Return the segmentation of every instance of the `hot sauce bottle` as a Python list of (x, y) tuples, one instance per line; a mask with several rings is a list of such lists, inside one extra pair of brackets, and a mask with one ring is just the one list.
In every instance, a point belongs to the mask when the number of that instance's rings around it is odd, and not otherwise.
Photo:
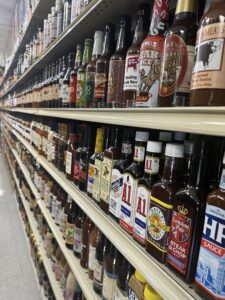
[(138, 65), (140, 49), (141, 44), (144, 38), (146, 37), (149, 24), (150, 15), (149, 10), (150, 12), (150, 5), (145, 3), (139, 5), (137, 14), (138, 18), (135, 30), (133, 41), (131, 46), (128, 50), (126, 56), (125, 69), (123, 89), (123, 101), (122, 106), (125, 107), (130, 105), (130, 102), (135, 103), (138, 86)]
[(88, 217), (86, 217), (84, 224), (83, 222), (82, 233), (82, 245), (80, 262), (81, 266), (86, 269), (88, 268), (89, 249), (89, 246), (90, 234), (92, 230), (94, 225), (90, 218)]
[(138, 180), (137, 194), (136, 205), (134, 215), (134, 222), (133, 235), (134, 239), (138, 241), (141, 245), (145, 246), (146, 236), (146, 231), (147, 215), (149, 207), (150, 201), (150, 197), (151, 189), (154, 183), (156, 183), (159, 179), (159, 173), (160, 159), (162, 148), (162, 143), (160, 142), (148, 141), (147, 145), (145, 161), (144, 173), (144, 177)]
[(195, 276), (195, 289), (203, 298), (208, 300), (219, 299), (225, 299), (224, 284), (225, 239), (225, 157), (224, 155), (223, 164), (223, 168), (219, 188), (209, 194), (207, 201), (203, 231), (201, 241), (201, 245), (198, 259), (196, 275)]
[(120, 221), (120, 225), (131, 234), (133, 233), (134, 216), (134, 212), (136, 203), (137, 189), (138, 181), (143, 175), (144, 168), (145, 152), (148, 139), (149, 135), (149, 132), (145, 132), (137, 131), (135, 138), (135, 144), (133, 162), (123, 173), (123, 186), (121, 206)]
[(190, 87), (192, 69), (194, 62), (194, 57), (197, 26), (196, 24), (197, 14), (197, 0), (186, 0), (188, 1), (178, 0), (175, 15), (174, 22), (166, 34), (161, 71), (158, 102), (158, 106), (185, 106), (189, 105)]
[(167, 144), (165, 154), (166, 156), (164, 170), (162, 178), (159, 182), (154, 184), (151, 191), (150, 206), (147, 217), (147, 227), (146, 250), (151, 254), (157, 258), (161, 262), (165, 262), (167, 252), (168, 240), (170, 229), (171, 218), (173, 206), (173, 198), (176, 192), (182, 187), (183, 183), (184, 152), (184, 146), (180, 144)]
[(169, 14), (168, 0), (159, 1), (155, 0), (153, 9), (152, 14), (152, 18), (149, 33), (147, 37), (143, 42), (140, 49), (139, 68), (138, 70), (139, 74), (139, 78), (137, 94), (136, 105), (138, 107), (152, 107), (157, 105), (158, 92), (160, 75), (160, 70), (163, 51), (164, 33), (168, 26)]
[(175, 194), (174, 199), (170, 233), (168, 241), (167, 264), (189, 283), (194, 280), (201, 235), (203, 227), (205, 203), (206, 201), (206, 197), (209, 191), (209, 179), (210, 169), (208, 162), (209, 157), (207, 156), (206, 147), (206, 142), (203, 137), (194, 137), (194, 151), (188, 183), (185, 188), (181, 189)]
[(76, 150), (78, 146), (79, 139), (79, 135), (75, 133), (71, 133), (70, 132), (69, 137), (66, 155), (66, 166), (65, 168), (67, 180), (68, 179), (72, 181), (73, 179), (74, 171), (73, 169), (74, 165), (74, 161), (76, 153)]

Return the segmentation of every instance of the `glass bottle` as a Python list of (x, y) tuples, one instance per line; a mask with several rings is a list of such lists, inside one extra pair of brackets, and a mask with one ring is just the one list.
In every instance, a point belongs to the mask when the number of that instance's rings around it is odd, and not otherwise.
[(197, 16), (197, 2), (194, 0), (190, 0), (186, 1), (178, 0), (173, 24), (166, 33), (165, 36), (164, 50), (162, 62), (160, 83), (159, 88), (158, 106), (185, 106), (189, 105), (190, 86), (192, 70), (194, 63), (194, 58), (197, 26), (196, 22)]
[(86, 126), (87, 125), (81, 125), (80, 132), (79, 146), (76, 150), (76, 152), (74, 162), (74, 182), (77, 187), (79, 184), (80, 165), (80, 157), (82, 149), (83, 149), (84, 141)]
[(70, 207), (70, 211), (68, 215), (67, 220), (65, 234), (65, 244), (67, 248), (72, 249), (73, 249), (74, 241), (75, 225), (76, 217), (76, 213), (77, 207), (75, 202), (73, 201), (72, 200), (72, 205)]
[[(178, 190), (182, 188), (183, 183), (184, 153), (184, 146), (180, 144), (167, 144), (165, 154), (166, 156), (164, 170), (162, 179), (157, 183), (154, 184), (151, 191), (150, 202), (150, 206), (147, 217), (147, 229), (146, 250), (151, 254), (157, 258), (161, 262), (165, 262), (168, 244), (168, 239), (170, 228), (171, 222), (171, 218), (173, 206), (173, 199), (175, 194)], [(163, 222), (163, 226), (162, 228), (161, 222)]]
[(69, 107), (70, 101), (70, 79), (71, 73), (73, 69), (74, 55), (73, 53), (69, 53), (68, 58), (68, 67), (62, 82), (61, 91), (62, 103), (62, 107), (67, 108)]
[(64, 207), (62, 215), (61, 214), (60, 228), (62, 232), (63, 237), (65, 240), (66, 234), (67, 224), (68, 216), (70, 213), (72, 209), (72, 203), (73, 199), (68, 195), (66, 203)]
[(74, 66), (74, 68), (70, 74), (70, 98), (69, 107), (71, 108), (75, 108), (76, 106), (76, 102), (77, 84), (77, 75), (78, 69), (79, 69), (81, 65), (82, 53), (82, 48), (78, 43), (76, 51), (76, 56)]
[(57, 101), (57, 107), (62, 107), (63, 89), (63, 82), (67, 69), (67, 57), (65, 56), (63, 56), (62, 61), (62, 68), (58, 77), (59, 77), (59, 97)]
[(58, 36), (63, 30), (63, 21), (64, 7), (63, 0), (56, 0), (56, 6), (55, 4), (56, 9), (57, 19), (57, 30), (56, 35)]
[(67, 148), (66, 157), (66, 177), (71, 181), (73, 180), (74, 172), (73, 168), (74, 166), (74, 161), (76, 153), (76, 149), (78, 148), (78, 144), (79, 138), (78, 134), (74, 133), (70, 133), (69, 136), (68, 144)]
[(86, 269), (88, 268), (89, 249), (89, 246), (90, 234), (92, 230), (94, 225), (92, 221), (89, 217), (86, 217), (86, 218), (83, 224), (82, 229), (82, 245), (80, 261), (81, 266)]
[(63, 23), (63, 31), (67, 28), (70, 23), (71, 19), (71, 0), (65, 0), (64, 3), (64, 8)]
[(89, 279), (93, 280), (94, 272), (94, 268), (96, 252), (97, 243), (98, 243), (101, 233), (97, 226), (95, 224), (90, 234), (89, 245), (89, 249), (88, 266), (88, 273)]
[(149, 132), (136, 131), (135, 142), (133, 162), (129, 167), (124, 170), (123, 177), (124, 182), (123, 183), (122, 199), (121, 204), (120, 220), (120, 224), (128, 233), (132, 234), (133, 230), (134, 210), (136, 206), (136, 201), (138, 181), (143, 175), (144, 171), (145, 154), (147, 143), (149, 136)]
[(86, 217), (83, 211), (80, 208), (78, 216), (76, 218), (75, 222), (74, 239), (73, 249), (74, 255), (78, 258), (82, 257), (81, 256), (82, 244), (82, 230), (83, 224), (85, 220), (85, 216)]

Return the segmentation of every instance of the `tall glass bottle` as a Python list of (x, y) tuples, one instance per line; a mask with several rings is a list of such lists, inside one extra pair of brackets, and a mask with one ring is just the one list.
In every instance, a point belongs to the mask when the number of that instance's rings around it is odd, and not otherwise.
[(62, 102), (62, 107), (67, 108), (69, 107), (70, 101), (70, 76), (73, 69), (74, 57), (73, 53), (69, 53), (68, 58), (68, 67), (62, 82), (61, 90)]
[(67, 57), (65, 56), (63, 56), (62, 67), (61, 71), (59, 75), (59, 97), (57, 101), (57, 107), (62, 107), (63, 90), (63, 82), (67, 69)]
[(65, 231), (65, 244), (67, 248), (72, 249), (73, 249), (74, 239), (75, 224), (76, 212), (77, 209), (76, 204), (73, 200), (72, 203), (72, 205), (70, 207), (70, 211), (68, 215), (67, 220)]
[(169, 29), (166, 34), (163, 57), (162, 62), (160, 84), (159, 89), (158, 106), (185, 106), (189, 105), (190, 86), (192, 70), (194, 63), (194, 59), (197, 25), (196, 26), (197, 12), (197, 2), (194, 0), (188, 0), (186, 1), (178, 0), (173, 24)]
[(73, 181), (74, 171), (74, 162), (76, 153), (76, 149), (78, 148), (79, 137), (78, 134), (74, 133), (70, 133), (69, 136), (68, 145), (66, 155), (66, 168), (65, 168), (67, 180), (68, 179), (72, 181)]
[(103, 47), (101, 55), (97, 60), (96, 63), (95, 81), (94, 98), (94, 102), (96, 107), (105, 107), (107, 99), (108, 80), (109, 62), (111, 56), (114, 50), (114, 35), (115, 29), (113, 25), (111, 24), (107, 24), (105, 28), (104, 35)]
[(127, 50), (130, 45), (131, 27), (131, 19), (129, 15), (124, 15), (120, 21), (120, 27), (119, 34), (117, 42), (116, 50), (110, 59), (109, 68), (108, 86), (107, 97), (107, 107), (121, 107), (123, 92), (123, 86), (125, 66), (125, 62), (126, 54)]
[(56, 0), (56, 6), (57, 22), (57, 28), (56, 35), (58, 36), (63, 30), (63, 17), (64, 9), (63, 0)]
[(71, 108), (75, 108), (76, 106), (76, 102), (77, 84), (77, 75), (78, 69), (79, 69), (81, 65), (82, 55), (82, 48), (78, 43), (76, 51), (76, 56), (74, 66), (74, 68), (70, 74), (70, 96), (69, 107)]
[(130, 106), (131, 103), (135, 103), (138, 87), (138, 68), (140, 49), (141, 44), (147, 35), (147, 31), (149, 26), (150, 12), (150, 5), (145, 3), (144, 4), (140, 4), (138, 10), (137, 14), (138, 18), (133, 39), (132, 45), (128, 50), (126, 55), (125, 70), (123, 88), (123, 98), (122, 105), (123, 107)]
[(73, 177), (75, 185), (77, 185), (77, 187), (79, 183), (80, 167), (80, 158), (81, 152), (83, 148), (84, 144), (85, 133), (86, 129), (86, 125), (81, 125), (80, 131), (79, 146), (76, 150), (74, 162), (74, 177)]
[(88, 268), (89, 250), (89, 245), (90, 235), (94, 225), (92, 221), (89, 217), (86, 217), (84, 224), (83, 222), (82, 233), (82, 245), (80, 262), (81, 266), (86, 269)]
[(91, 280), (93, 280), (94, 272), (95, 259), (96, 253), (96, 249), (99, 239), (101, 235), (101, 233), (97, 226), (95, 224), (94, 227), (91, 232), (90, 235), (89, 246), (89, 250), (88, 267), (88, 275)]
[(169, 16), (169, 9), (168, 0), (164, 0), (160, 2), (155, 0), (153, 9), (152, 14), (152, 18), (148, 35), (141, 45), (140, 52), (140, 59), (138, 71), (139, 75), (138, 89), (137, 92), (136, 107), (153, 107), (157, 105), (158, 92), (160, 75), (160, 70), (163, 52), (164, 37), (164, 33), (167, 28), (168, 24)]
[(85, 220), (85, 216), (86, 217), (83, 211), (80, 209), (75, 221), (74, 239), (73, 249), (74, 255), (78, 258), (82, 257), (81, 256), (82, 244), (82, 230), (83, 224)]

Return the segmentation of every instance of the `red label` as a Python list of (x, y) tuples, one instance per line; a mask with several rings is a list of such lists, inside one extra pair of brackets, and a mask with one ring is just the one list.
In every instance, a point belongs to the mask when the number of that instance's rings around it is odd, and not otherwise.
[(78, 161), (75, 161), (74, 166), (74, 179), (79, 180), (80, 166)]
[(171, 225), (171, 229), (169, 237), (168, 249), (167, 256), (167, 262), (171, 265), (181, 273), (186, 274), (188, 264), (188, 260), (190, 249), (191, 238), (192, 228), (192, 220), (185, 215), (180, 213), (176, 211), (173, 211)]
[(108, 77), (108, 73), (104, 72), (99, 72), (95, 74), (95, 83), (94, 98), (97, 99), (101, 99), (106, 98), (107, 92)]
[(77, 76), (75, 75), (71, 77), (70, 82), (70, 103), (75, 103), (76, 101), (77, 84)]
[(167, 36), (165, 40), (163, 58), (161, 73), (160, 85), (159, 92), (160, 96), (166, 97), (174, 93), (184, 80), (187, 71), (188, 65), (188, 58), (187, 47), (183, 39), (177, 35), (172, 34)]
[(201, 246), (205, 248), (216, 255), (220, 257), (224, 257), (223, 256), (225, 253), (225, 249), (216, 245), (217, 244), (211, 243), (211, 242), (204, 239), (202, 239), (201, 244)]

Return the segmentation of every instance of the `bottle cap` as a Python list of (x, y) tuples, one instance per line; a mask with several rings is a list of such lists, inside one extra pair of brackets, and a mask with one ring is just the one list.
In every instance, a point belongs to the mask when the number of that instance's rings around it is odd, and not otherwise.
[(162, 149), (162, 142), (150, 141), (148, 141), (147, 146), (147, 152), (160, 153), (161, 153)]
[(146, 142), (148, 141), (149, 136), (149, 132), (140, 131), (136, 131), (135, 141)]
[(148, 284), (146, 284), (144, 291), (144, 299), (147, 300), (160, 300), (162, 299), (158, 293)]
[(186, 137), (186, 133), (180, 132), (175, 132), (174, 135), (174, 140), (177, 141), (184, 141)]
[(147, 283), (146, 279), (136, 270), (134, 275), (136, 279), (142, 283)]
[(184, 153), (189, 155), (193, 154), (194, 144), (192, 141), (185, 141), (184, 144)]
[(166, 132), (162, 131), (164, 132), (160, 132), (159, 136), (159, 140), (163, 142), (168, 142), (172, 141), (172, 132)]
[(171, 157), (179, 158), (183, 158), (184, 156), (184, 145), (178, 144), (173, 144), (170, 143), (166, 144), (166, 146), (165, 155)]

